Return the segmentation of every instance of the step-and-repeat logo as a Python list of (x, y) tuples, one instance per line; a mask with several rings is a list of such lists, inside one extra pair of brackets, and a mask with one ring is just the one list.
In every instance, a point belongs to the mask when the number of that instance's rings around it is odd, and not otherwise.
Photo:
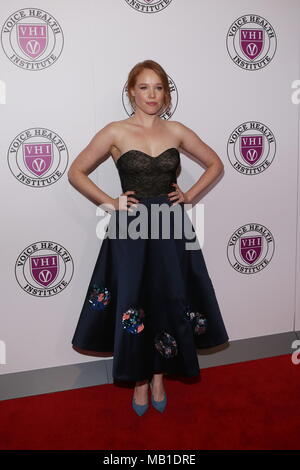
[[(178, 91), (176, 86), (173, 80), (168, 76), (168, 80), (170, 91), (172, 103), (171, 107), (167, 111), (162, 113), (160, 116), (161, 118), (166, 120), (170, 118), (174, 113), (177, 107), (178, 101)], [(133, 110), (127, 95), (128, 90), (127, 86), (127, 82), (126, 82), (123, 88), (122, 95), (122, 100), (124, 108), (126, 112), (130, 117), (134, 114), (134, 110)]]
[(43, 128), (31, 128), (21, 132), (14, 138), (9, 147), (7, 156), (9, 168), (18, 181), (28, 186), (38, 188), (48, 186), (58, 181), (64, 173), (68, 164), (68, 153), (66, 145), (61, 137), (55, 132), (51, 130)]
[(136, 0), (135, 1), (129, 0), (125, 0), (127, 4), (133, 8), (135, 10), (139, 12), (146, 13), (154, 13), (162, 11), (164, 9), (169, 6), (172, 0)]
[(274, 238), (269, 229), (262, 225), (257, 223), (250, 223), (242, 226), (235, 230), (230, 239), (227, 248), (227, 253), (228, 259), (232, 267), (241, 274), (254, 274), (263, 270), (270, 262), (273, 256), (275, 245)]
[(17, 281), (22, 289), (27, 293), (37, 297), (51, 297), (63, 291), (68, 285), (72, 279), (74, 268), (73, 260), (69, 252), (60, 244), (53, 241), (39, 241), (31, 244), (24, 249), (17, 258), (15, 266), (15, 273)]
[(244, 175), (257, 175), (269, 168), (274, 158), (276, 150), (276, 141), (273, 132), (263, 123), (256, 121), (250, 121), (239, 124), (233, 131), (228, 139), (227, 148), (227, 152), (229, 160), (235, 170)]
[(9, 16), (3, 25), (1, 33), (1, 41), (4, 52), (13, 64), (23, 69), (33, 71), (43, 70), (56, 62), (62, 51), (64, 39), (62, 30), (57, 20), (50, 14), (42, 9), (34, 8), (25, 8), (16, 11)]
[(274, 56), (277, 45), (276, 35), (273, 27), (267, 20), (259, 15), (253, 14), (247, 14), (240, 17), (233, 22), (228, 31), (226, 39), (226, 45), (229, 54), (234, 63), (243, 69), (253, 71), (261, 69), (268, 65)]

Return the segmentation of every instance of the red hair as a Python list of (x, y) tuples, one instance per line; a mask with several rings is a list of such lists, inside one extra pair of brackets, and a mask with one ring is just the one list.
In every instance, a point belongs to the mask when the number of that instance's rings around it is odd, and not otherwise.
[(156, 62), (152, 60), (144, 60), (144, 61), (137, 63), (131, 70), (128, 75), (127, 88), (126, 92), (131, 105), (134, 110), (135, 101), (134, 96), (131, 95), (130, 90), (135, 86), (137, 79), (138, 75), (145, 69), (150, 69), (154, 71), (160, 78), (163, 86), (164, 92), (164, 103), (165, 107), (164, 112), (165, 112), (170, 108), (171, 104), (171, 94), (170, 90), (168, 77), (164, 69)]

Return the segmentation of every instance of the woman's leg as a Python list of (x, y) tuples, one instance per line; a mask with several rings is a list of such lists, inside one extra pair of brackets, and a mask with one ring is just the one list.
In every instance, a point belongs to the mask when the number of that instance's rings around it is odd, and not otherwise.
[(140, 405), (144, 405), (149, 402), (148, 401), (148, 395), (149, 381), (147, 380), (142, 380), (144, 381), (140, 381), (136, 382), (136, 385), (134, 391), (134, 396), (136, 404)]
[(152, 386), (152, 391), (153, 397), (155, 401), (159, 401), (163, 400), (165, 391), (164, 389), (163, 378), (163, 373), (158, 373), (160, 374), (153, 374), (153, 377), (151, 382)]
[[(141, 381), (137, 381), (135, 386), (134, 393), (135, 402), (140, 405), (144, 405), (148, 402), (148, 398), (149, 380), (145, 380)], [(152, 387), (152, 393), (155, 401), (161, 401), (164, 399), (164, 395), (165, 391), (163, 381), (163, 373), (154, 374), (151, 381)]]

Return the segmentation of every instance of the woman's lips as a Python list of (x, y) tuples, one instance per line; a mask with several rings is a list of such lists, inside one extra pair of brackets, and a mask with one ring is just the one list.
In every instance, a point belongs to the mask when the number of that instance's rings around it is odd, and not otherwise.
[(147, 102), (147, 105), (154, 106), (158, 103), (155, 102)]

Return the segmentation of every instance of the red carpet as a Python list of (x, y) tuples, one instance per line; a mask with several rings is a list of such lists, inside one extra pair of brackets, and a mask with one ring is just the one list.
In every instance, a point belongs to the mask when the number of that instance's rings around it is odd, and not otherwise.
[(199, 381), (165, 378), (165, 386), (168, 398), (167, 408), (162, 415), (151, 406), (144, 416), (137, 416), (131, 406), (133, 388), (126, 388), (111, 384), (8, 400), (0, 402), (1, 427), (0, 434), (0, 449), (16, 449), (92, 449), (119, 450), (154, 449), (158, 450), (201, 449), (252, 449), (287, 450), (300, 448), (300, 365), (294, 365), (291, 361), (291, 354), (217, 367), (201, 369), (201, 377)]

